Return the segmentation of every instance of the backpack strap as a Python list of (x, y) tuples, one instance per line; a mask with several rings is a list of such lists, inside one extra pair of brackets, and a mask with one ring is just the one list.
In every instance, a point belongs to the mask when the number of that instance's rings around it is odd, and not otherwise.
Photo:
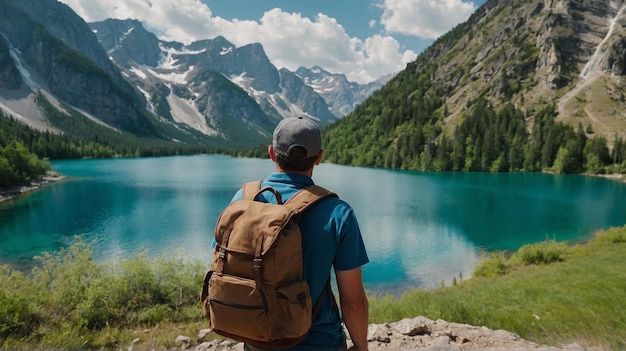
[(262, 181), (252, 181), (250, 182), (244, 183), (242, 190), (242, 196), (244, 200), (249, 200), (254, 201), (258, 200), (258, 196), (262, 193), (266, 191), (273, 193), (276, 199), (278, 204), (283, 204), (282, 195), (277, 191), (271, 187), (266, 187), (261, 189)]
[[(327, 197), (338, 197), (336, 194), (320, 186), (314, 185), (310, 185), (300, 190), (287, 201), (284, 204), (297, 213), (300, 213), (320, 199)], [(244, 184), (242, 188), (242, 195), (244, 200), (255, 200), (258, 195), (266, 191), (271, 191), (276, 197), (279, 204), (283, 204), (281, 194), (276, 191), (271, 187), (261, 188), (262, 181), (259, 180), (255, 181), (251, 181)]]
[(329, 197), (338, 197), (336, 194), (320, 186), (314, 185), (310, 185), (300, 190), (287, 201), (284, 205), (286, 206), (297, 214), (301, 213), (316, 202), (324, 198)]
[(252, 181), (245, 183), (244, 184), (242, 190), (243, 199), (248, 200), (253, 200), (255, 196), (256, 196), (260, 189), (262, 181), (260, 180), (256, 180), (258, 181)]

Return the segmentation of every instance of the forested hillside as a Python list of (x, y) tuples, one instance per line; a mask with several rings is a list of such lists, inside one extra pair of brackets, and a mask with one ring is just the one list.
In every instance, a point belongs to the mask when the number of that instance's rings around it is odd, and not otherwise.
[(51, 167), (47, 159), (41, 159), (35, 154), (29, 151), (24, 144), (24, 132), (30, 129), (5, 116), (0, 112), (0, 188), (8, 187), (13, 185), (20, 184), (33, 180), (49, 171)]
[[(347, 116), (323, 131), (325, 159), (330, 162), (360, 166), (418, 170), (453, 171), (550, 171), (560, 173), (591, 173), (626, 172), (626, 127), (621, 105), (626, 95), (621, 82), (624, 76), (623, 61), (614, 59), (622, 46), (623, 31), (612, 31), (612, 18), (621, 15), (617, 4), (595, 1), (572, 0), (566, 4), (538, 1), (489, 0), (468, 20), (441, 37), (404, 70)], [(601, 46), (605, 41), (617, 44), (605, 48)]]
[[(388, 97), (386, 88), (340, 122), (328, 128), (324, 133), (325, 159), (330, 162), (361, 166), (416, 170), (453, 171), (485, 171), (498, 172), (521, 171), (552, 171), (558, 173), (601, 173), (626, 171), (626, 142), (617, 136), (610, 152), (605, 137), (588, 133), (581, 124), (577, 129), (555, 120), (556, 116), (555, 106), (549, 105), (529, 116), (511, 104), (505, 105), (496, 110), (481, 96), (465, 115), (461, 123), (451, 132), (444, 129), (445, 106), (441, 106), (442, 99), (420, 94), (430, 88), (427, 82), (414, 90), (409, 99), (402, 99), (400, 93), (394, 92), (398, 98)], [(387, 99), (393, 101), (390, 106), (381, 101)], [(408, 79), (403, 84), (410, 86)]]

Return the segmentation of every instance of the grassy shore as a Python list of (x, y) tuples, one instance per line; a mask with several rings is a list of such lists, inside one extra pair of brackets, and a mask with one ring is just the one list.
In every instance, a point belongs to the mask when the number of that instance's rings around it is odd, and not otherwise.
[[(526, 339), (543, 344), (557, 344), (573, 342), (615, 350), (626, 350), (626, 226), (599, 232), (588, 243), (573, 245), (551, 241), (523, 247), (515, 253), (491, 253), (477, 264), (474, 277), (464, 280), (460, 277), (453, 285), (433, 290), (411, 290), (399, 297), (381, 296), (370, 298), (370, 323), (392, 322), (408, 317), (418, 316), (511, 331)], [(205, 325), (198, 302), (200, 283), (205, 267), (198, 262), (187, 262), (177, 259), (148, 260), (143, 254), (116, 264), (94, 262), (89, 244), (79, 241), (75, 245), (56, 253), (43, 255), (31, 271), (22, 272), (8, 266), (0, 266), (0, 349), (113, 349), (126, 348), (135, 340), (134, 349), (172, 349), (177, 335), (195, 336)]]
[(429, 318), (464, 323), (515, 332), (523, 338), (544, 344), (555, 345), (572, 342), (590, 346), (602, 346), (607, 349), (626, 350), (626, 226), (601, 232), (586, 244), (572, 246), (551, 241), (523, 247), (511, 256), (500, 253), (493, 254), (477, 266), (475, 277), (451, 287), (446, 287), (431, 291), (417, 290), (405, 293), (399, 300), (391, 297), (376, 298), (371, 302), (370, 321), (378, 323), (422, 314)]

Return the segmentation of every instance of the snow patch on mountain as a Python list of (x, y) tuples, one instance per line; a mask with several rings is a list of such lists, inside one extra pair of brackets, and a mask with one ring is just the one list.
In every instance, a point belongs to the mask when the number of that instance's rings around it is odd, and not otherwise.
[(163, 52), (168, 54), (171, 55), (194, 55), (201, 54), (207, 52), (207, 49), (197, 50), (191, 50), (185, 47), (181, 50), (171, 47), (167, 47), (161, 43), (160, 42), (159, 47)]
[(145, 69), (150, 72), (153, 76), (165, 81), (170, 82), (177, 84), (188, 84), (188, 80), (187, 77), (189, 73), (193, 71), (194, 66), (190, 66), (186, 71), (180, 72), (173, 70), (174, 69), (165, 70), (165, 72), (161, 72), (154, 69), (148, 68), (146, 67)]
[(137, 76), (143, 79), (147, 79), (148, 77), (144, 72), (136, 67), (132, 67), (128, 70)]
[(206, 119), (199, 111), (194, 101), (176, 96), (175, 94), (169, 94), (167, 98), (168, 103), (170, 106), (172, 116), (176, 122), (185, 124), (208, 135), (219, 135), (219, 133), (208, 125)]

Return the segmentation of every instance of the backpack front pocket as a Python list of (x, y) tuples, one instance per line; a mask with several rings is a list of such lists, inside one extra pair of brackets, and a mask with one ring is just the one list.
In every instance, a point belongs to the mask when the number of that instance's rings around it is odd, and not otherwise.
[(267, 301), (263, 291), (256, 288), (255, 281), (227, 275), (223, 275), (213, 274), (210, 279), (209, 288), (208, 306), (210, 318), (211, 327), (218, 330), (227, 330), (231, 333), (255, 340), (267, 340), (263, 335), (268, 335), (267, 311), (268, 309)]
[(306, 334), (311, 326), (312, 320), (312, 302), (307, 281), (298, 281), (290, 284), (280, 286), (276, 288), (277, 301), (279, 306), (282, 317), (275, 327), (278, 329), (284, 338), (296, 338)]

